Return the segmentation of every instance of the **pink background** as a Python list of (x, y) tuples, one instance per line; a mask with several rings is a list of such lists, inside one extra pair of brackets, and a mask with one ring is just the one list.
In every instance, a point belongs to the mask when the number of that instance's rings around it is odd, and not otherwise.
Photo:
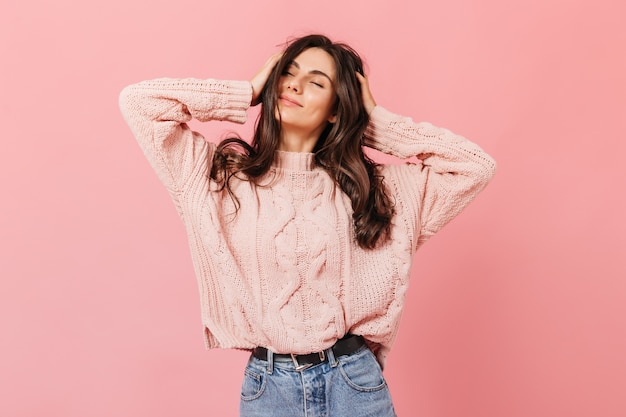
[[(400, 416), (471, 416), (626, 416), (626, 208), (624, 162), (626, 127), (626, 4), (621, 0), (509, 0), (381, 1), (370, 7), (364, 1), (295, 1), (28, 0), (3, 2), (0, 8), (0, 109), (1, 125), (0, 176), (2, 196), (0, 207), (0, 415), (17, 416), (232, 416), (237, 414), (239, 385), (246, 354), (233, 351), (204, 351), (197, 290), (183, 228), (167, 195), (148, 165), (117, 110), (117, 95), (125, 84), (159, 76), (249, 79), (287, 37), (319, 30), (353, 45), (366, 59), (376, 100), (390, 110), (446, 127), (476, 141), (498, 160), (499, 170), (493, 182), (471, 207), (418, 252), (400, 335), (385, 372)], [(207, 137), (215, 138), (232, 125), (197, 126)]]

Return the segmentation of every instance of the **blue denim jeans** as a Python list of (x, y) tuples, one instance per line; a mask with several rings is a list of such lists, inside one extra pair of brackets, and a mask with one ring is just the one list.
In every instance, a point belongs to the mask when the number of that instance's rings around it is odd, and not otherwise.
[(388, 387), (383, 377), (381, 369), (372, 352), (365, 346), (353, 354), (335, 358), (331, 350), (326, 350), (327, 361), (301, 371), (296, 371), (294, 363), (273, 361), (272, 355), (268, 353), (268, 362), (251, 356), (245, 370), (241, 393), (240, 410), (240, 417), (343, 417), (347, 416), (370, 417), (396, 417)]

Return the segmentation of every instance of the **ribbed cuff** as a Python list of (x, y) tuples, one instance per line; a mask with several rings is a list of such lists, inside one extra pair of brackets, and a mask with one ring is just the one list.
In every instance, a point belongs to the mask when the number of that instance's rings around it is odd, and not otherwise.
[[(389, 127), (394, 121), (398, 119), (397, 115), (380, 106), (376, 106), (370, 114), (370, 122), (365, 130), (363, 144), (381, 152), (403, 158), (408, 157), (413, 155), (405, 155), (401, 154), (400, 150), (404, 144), (398, 135), (390, 134)], [(384, 142), (380, 141), (382, 138)]]

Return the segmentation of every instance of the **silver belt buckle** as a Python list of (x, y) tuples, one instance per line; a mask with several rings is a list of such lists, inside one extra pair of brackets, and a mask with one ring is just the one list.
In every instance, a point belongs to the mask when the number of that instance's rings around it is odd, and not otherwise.
[[(309, 368), (313, 365), (312, 363), (306, 364), (299, 364), (296, 355), (292, 353), (290, 355), (294, 364), (295, 368), (295, 370), (299, 372), (305, 370)], [(321, 361), (323, 362), (325, 359), (325, 355), (324, 351), (321, 351), (318, 353)]]
[(295, 354), (290, 354), (290, 355), (295, 366), (295, 370), (299, 372), (307, 369), (313, 365), (311, 364), (299, 364)]

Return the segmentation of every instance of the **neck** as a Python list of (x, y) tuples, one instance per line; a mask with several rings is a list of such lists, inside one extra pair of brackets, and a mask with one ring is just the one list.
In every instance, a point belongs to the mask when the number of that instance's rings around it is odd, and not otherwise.
[(301, 152), (312, 153), (321, 133), (317, 131), (305, 133), (288, 129), (282, 128), (280, 142), (278, 149), (282, 151), (293, 152)]

